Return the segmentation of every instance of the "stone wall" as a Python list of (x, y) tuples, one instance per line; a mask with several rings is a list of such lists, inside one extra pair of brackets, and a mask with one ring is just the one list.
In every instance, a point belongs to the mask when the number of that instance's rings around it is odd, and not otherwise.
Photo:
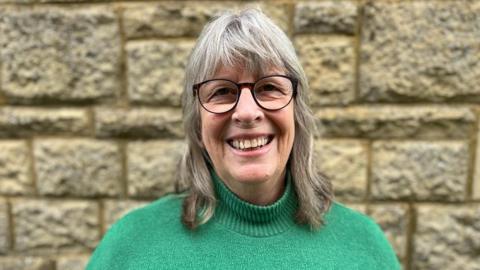
[(333, 179), (338, 200), (375, 218), (382, 226), (406, 269), (480, 269), (480, 157), (478, 122), (480, 95), (480, 0), (410, 1), (293, 1), (237, 2), (173, 1), (125, 2), (94, 0), (0, 0), (0, 269), (83, 269), (89, 255), (110, 225), (127, 211), (145, 204), (172, 190), (175, 161), (181, 153), (183, 132), (181, 125), (180, 95), (186, 59), (202, 26), (217, 12), (226, 8), (259, 6), (287, 32), (294, 42), (311, 84), (311, 101), (319, 128), (316, 147), (320, 169)]

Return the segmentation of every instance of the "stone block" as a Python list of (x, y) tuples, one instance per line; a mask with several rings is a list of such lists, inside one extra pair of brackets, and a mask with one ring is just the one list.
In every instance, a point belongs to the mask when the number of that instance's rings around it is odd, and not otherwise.
[(294, 24), (294, 33), (309, 33), (332, 34), (341, 34), (354, 35), (357, 21), (357, 5), (352, 1), (324, 1), (320, 2), (312, 1), (298, 2), (295, 7)]
[(345, 37), (332, 37), (328, 38), (320, 36), (299, 36), (295, 38), (295, 45), (298, 51), (299, 57), (309, 80), (310, 88), (310, 104), (314, 106), (318, 105), (337, 104), (347, 104), (352, 102), (355, 98), (355, 88), (354, 84), (355, 78), (355, 60), (353, 39)]
[(115, 200), (106, 200), (104, 204), (104, 208), (103, 219), (105, 223), (105, 228), (104, 233), (117, 221), (129, 212), (139, 208), (146, 205), (148, 202), (144, 201), (122, 200), (123, 201)]
[(477, 132), (477, 145), (475, 163), (474, 172), (473, 183), (472, 187), (473, 191), (472, 193), (473, 199), (480, 200), (480, 142), (480, 131), (479, 129)]
[[(75, 3), (79, 2), (83, 3), (86, 2), (92, 2), (96, 3), (101, 2), (107, 2), (107, 0), (36, 0), (37, 2), (42, 3)], [(23, 0), (21, 1), (25, 1), (27, 0)]]
[(366, 195), (367, 183), (367, 145), (360, 141), (348, 140), (317, 140), (315, 143), (315, 152), (317, 156), (317, 165), (321, 172), (331, 179), (335, 193), (335, 197), (341, 201), (362, 201)]
[(0, 269), (5, 270), (55, 270), (55, 265), (54, 261), (48, 258), (39, 257), (25, 256), (21, 256), (19, 257), (0, 257)]
[[(473, 185), (473, 199), (478, 200), (480, 200), (480, 178), (478, 170), (480, 169), (480, 168), (478, 164), (478, 158), (477, 159), (477, 164), (475, 168), (476, 172), (475, 173), (475, 177)], [(477, 157), (480, 157), (478, 155), (478, 150), (477, 152)]]
[(249, 7), (258, 7), (262, 10), (285, 31), (288, 29), (288, 22), (289, 18), (288, 5), (280, 3), (246, 3), (230, 2), (226, 3), (216, 2), (166, 1), (167, 2), (153, 3), (148, 5), (144, 4), (134, 4), (124, 5), (123, 22), (126, 36), (129, 38), (152, 37), (170, 37), (187, 36), (194, 37), (198, 36), (204, 25), (219, 13), (225, 10), (234, 10)]
[(131, 109), (121, 108), (97, 108), (95, 111), (95, 124), (97, 137), (129, 137), (156, 138), (177, 137), (179, 138), (184, 136), (182, 122), (182, 113), (180, 109), (166, 108), (159, 109), (147, 108), (135, 108)]
[(431, 101), (454, 100), (480, 100), (480, 47), (477, 43), (480, 39), (480, 6), (477, 1), (399, 1), (395, 3), (382, 3), (378, 1), (370, 1), (364, 7), (365, 13), (363, 23), (360, 59), (360, 95), (364, 100), (373, 101)]
[(33, 182), (31, 178), (30, 165), (31, 165), (28, 153), (29, 151), (26, 143), (22, 141), (12, 141), (0, 141), (0, 194), (7, 195), (24, 195), (33, 193)]
[(478, 258), (478, 253), (480, 249), (480, 204), (468, 204), (463, 206), (455, 205), (424, 205), (418, 206), (417, 215), (416, 230), (414, 236), (414, 251), (412, 263), (412, 269), (462, 269), (469, 270), (480, 269), (480, 261)]
[(448, 106), (439, 105), (419, 106), (371, 105), (373, 106), (354, 106), (342, 108), (323, 108), (316, 111), (317, 125), (319, 129), (319, 135), (323, 137), (353, 137), (382, 138), (422, 138), (426, 139), (443, 138), (469, 138), (474, 129), (475, 123), (475, 115), (472, 109), (466, 107)]
[(78, 252), (89, 252), (96, 246), (99, 236), (98, 206), (96, 203), (83, 201), (53, 201), (35, 200), (14, 200), (12, 207), (14, 229), (14, 244), (15, 250), (24, 254), (56, 254)]
[(128, 196), (141, 197), (156, 198), (174, 190), (174, 183), (178, 169), (178, 163), (184, 151), (184, 145), (182, 141), (177, 141), (166, 140), (162, 141), (142, 142), (134, 142), (129, 144), (127, 149), (128, 157)]
[(0, 4), (28, 4), (33, 3), (36, 1), (34, 0), (0, 0)]
[(377, 141), (372, 144), (372, 163), (371, 198), (380, 200), (391, 199), (395, 200), (399, 199), (422, 200), (460, 201), (465, 200), (468, 175), (469, 152), (468, 144), (460, 141), (437, 141), (429, 142), (413, 141), (393, 142)]
[(85, 269), (88, 262), (89, 257), (85, 255), (86, 256), (76, 256), (62, 257), (58, 258), (57, 261), (56, 270), (83, 270)]
[(56, 109), (48, 108), (38, 108), (18, 107), (8, 106), (6, 107), (0, 107), (0, 137), (30, 137), (34, 135), (68, 135), (73, 134), (84, 135), (90, 133), (88, 117), (86, 110), (65, 108)]
[(34, 0), (0, 0), (0, 4), (26, 4), (33, 3), (36, 1)]
[(184, 72), (188, 56), (193, 46), (193, 41), (149, 41), (145, 42), (131, 42), (127, 44), (128, 68), (128, 95), (130, 100), (134, 103), (156, 104), (167, 105), (180, 106), (181, 96), (183, 89)]
[(34, 100), (63, 101), (79, 102), (103, 99), (114, 97), (118, 89), (121, 48), (121, 40), (118, 27), (118, 20), (113, 10), (105, 7), (66, 9), (68, 8), (53, 7), (23, 8), (10, 8), (0, 9), (0, 57), (2, 61), (0, 73), (2, 74), (0, 83), (3, 94), (12, 102), (30, 103)]
[(368, 206), (368, 215), (372, 217), (381, 227), (390, 243), (393, 247), (400, 261), (405, 265), (407, 258), (407, 236), (410, 223), (410, 217), (408, 207), (406, 204), (374, 204)]
[(118, 195), (121, 191), (121, 187), (120, 180), (122, 171), (121, 166), (121, 160), (118, 146), (114, 142), (101, 141), (90, 139), (47, 139), (34, 141), (34, 155), (38, 189), (40, 194), (45, 195), (64, 196), (62, 195), (85, 196), (113, 196)]
[(8, 209), (6, 201), (2, 198), (0, 201), (0, 254), (3, 254), (7, 252), (9, 247), (9, 238), (10, 240), (9, 234), (10, 236), (9, 229), (9, 224)]

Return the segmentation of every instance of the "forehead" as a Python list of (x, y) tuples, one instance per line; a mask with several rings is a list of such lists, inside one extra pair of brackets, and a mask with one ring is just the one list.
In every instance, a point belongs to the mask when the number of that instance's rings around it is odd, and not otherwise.
[(233, 65), (220, 65), (216, 70), (211, 79), (216, 78), (224, 78), (236, 81), (242, 78), (250, 78), (254, 79), (270, 75), (286, 75), (284, 68), (271, 65), (260, 68), (252, 68), (245, 64), (240, 63)]

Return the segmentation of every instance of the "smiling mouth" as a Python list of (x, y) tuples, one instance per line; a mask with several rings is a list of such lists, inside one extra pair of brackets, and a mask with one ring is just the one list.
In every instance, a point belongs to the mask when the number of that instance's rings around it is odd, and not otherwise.
[(269, 135), (251, 139), (238, 139), (228, 140), (227, 143), (233, 148), (242, 151), (252, 151), (263, 147), (267, 145), (272, 141), (274, 137), (273, 135)]

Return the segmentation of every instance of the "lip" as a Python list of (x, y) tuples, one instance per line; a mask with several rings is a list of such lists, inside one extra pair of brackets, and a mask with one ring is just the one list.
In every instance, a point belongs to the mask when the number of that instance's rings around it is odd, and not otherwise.
[(226, 142), (234, 140), (251, 139), (257, 138), (260, 137), (273, 137), (274, 135), (275, 134), (267, 133), (245, 133), (243, 134), (238, 134), (230, 136), (225, 140)]
[[(234, 155), (245, 158), (253, 158), (261, 156), (267, 153), (271, 150), (273, 143), (273, 141), (277, 138), (273, 137), (271, 141), (266, 145), (260, 148), (252, 150), (247, 151), (243, 151), (235, 148), (231, 146), (228, 142), (224, 142), (227, 146), (229, 150), (230, 149)], [(244, 137), (235, 137), (238, 138), (246, 138)]]

